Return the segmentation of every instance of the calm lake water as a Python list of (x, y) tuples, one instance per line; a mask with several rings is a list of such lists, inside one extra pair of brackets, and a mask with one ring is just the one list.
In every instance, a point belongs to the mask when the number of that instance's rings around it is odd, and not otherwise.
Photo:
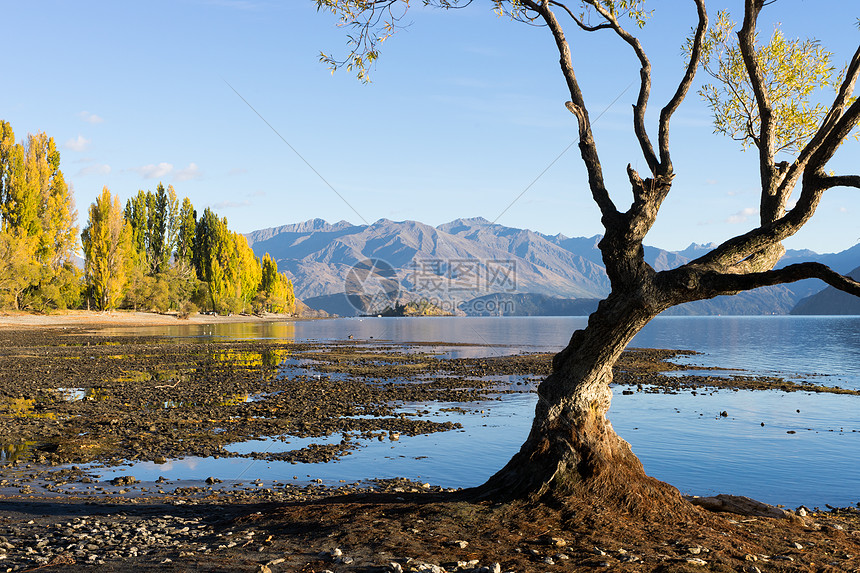
[[(684, 493), (699, 495), (730, 493), (788, 506), (850, 505), (860, 502), (860, 397), (803, 393), (735, 391), (671, 395), (637, 393), (627, 397), (616, 391), (609, 417), (618, 433), (630, 442), (649, 474), (673, 484)], [(480, 484), (510, 458), (527, 436), (534, 407), (534, 395), (505, 395), (501, 401), (466, 404), (469, 414), (439, 412), (450, 404), (405, 404), (402, 409), (432, 409), (440, 419), (461, 422), (463, 430), (413, 437), (390, 443), (372, 442), (340, 461), (326, 464), (292, 464), (234, 459), (185, 458), (158, 465), (146, 462), (124, 470), (145, 481), (162, 475), (177, 480), (200, 480), (212, 475), (228, 480), (293, 480), (323, 479), (326, 483), (401, 476), (450, 487), (465, 487)], [(860, 317), (676, 317), (656, 319), (637, 336), (630, 346), (695, 350), (701, 354), (683, 358), (684, 363), (746, 370), (749, 374), (777, 376), (860, 390)], [(535, 317), (531, 318), (433, 318), (395, 319), (377, 318), (152, 328), (169, 335), (234, 339), (273, 338), (322, 341), (347, 339), (404, 342), (456, 342), (470, 345), (452, 350), (454, 356), (488, 356), (518, 352), (555, 351), (563, 347), (574, 330), (586, 326), (585, 317)], [(303, 447), (303, 440), (291, 439), (289, 445), (275, 440), (234, 445), (234, 451), (273, 451)]]

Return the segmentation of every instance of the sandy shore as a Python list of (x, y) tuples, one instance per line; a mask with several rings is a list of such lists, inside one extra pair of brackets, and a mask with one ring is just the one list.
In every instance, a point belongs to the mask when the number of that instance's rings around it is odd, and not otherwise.
[(222, 316), (195, 314), (185, 319), (180, 319), (176, 314), (165, 314), (120, 310), (103, 312), (95, 311), (73, 310), (53, 312), (49, 314), (36, 314), (24, 312), (4, 311), (0, 314), (0, 328), (18, 328), (72, 326), (92, 325), (109, 327), (114, 326), (140, 326), (190, 324), (237, 323), (250, 322), (267, 322), (289, 320), (293, 320), (297, 318), (289, 315), (267, 314), (263, 316), (249, 315), (240, 315)]

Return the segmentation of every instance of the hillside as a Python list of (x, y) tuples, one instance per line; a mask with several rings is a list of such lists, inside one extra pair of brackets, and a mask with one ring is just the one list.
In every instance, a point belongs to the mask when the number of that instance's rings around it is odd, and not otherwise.
[[(860, 315), (860, 298), (841, 291), (829, 286), (823, 290), (811, 296), (803, 298), (789, 313), (793, 315)], [(860, 281), (860, 267), (857, 267), (847, 275), (854, 279)]]
[[(503, 226), (479, 217), (456, 220), (434, 227), (415, 221), (392, 221), (384, 218), (370, 225), (354, 225), (346, 221), (331, 224), (321, 219), (255, 231), (245, 236), (258, 257), (268, 251), (293, 281), (296, 295), (311, 307), (342, 315), (377, 312), (396, 302), (428, 301), (448, 311), (475, 313), (473, 300), (480, 301), (497, 294), (534, 296), (516, 299), (521, 311), (531, 315), (585, 313), (591, 301), (605, 297), (610, 288), (597, 245), (602, 236), (568, 237)], [(800, 300), (821, 290), (823, 284), (810, 280), (788, 285), (768, 287), (735, 296), (696, 302), (670, 309), (666, 314), (685, 315), (720, 314), (788, 314)], [(658, 271), (678, 267), (714, 248), (714, 244), (693, 244), (681, 251), (670, 251), (646, 245), (645, 260)], [(810, 251), (788, 251), (779, 266), (803, 260), (821, 261), (844, 273), (860, 264), (860, 244), (840, 253), (820, 255)], [(378, 278), (355, 270), (360, 261), (379, 260), (390, 270), (390, 284), (384, 288), (363, 281)]]

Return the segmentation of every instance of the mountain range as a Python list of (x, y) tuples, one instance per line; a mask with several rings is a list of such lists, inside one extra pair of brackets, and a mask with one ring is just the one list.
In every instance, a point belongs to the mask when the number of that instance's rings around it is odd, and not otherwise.
[[(486, 309), (486, 302), (505, 294), (516, 308), (507, 314), (587, 313), (587, 309), (609, 293), (610, 286), (597, 245), (602, 236), (582, 237), (551, 235), (499, 225), (482, 218), (458, 219), (435, 227), (414, 221), (396, 222), (383, 218), (370, 225), (356, 225), (343, 221), (331, 224), (321, 219), (250, 232), (245, 236), (258, 257), (268, 252), (292, 280), (296, 295), (312, 308), (343, 315), (373, 312), (380, 306), (399, 301), (429, 301), (455, 313), (483, 314), (470, 301), (481, 302), (478, 307)], [(799, 301), (824, 289), (822, 282), (807, 280), (684, 305), (668, 310), (666, 314), (789, 314)], [(804, 261), (820, 261), (845, 274), (860, 265), (860, 244), (842, 252), (822, 255), (807, 250), (787, 252), (778, 266)], [(645, 246), (645, 260), (658, 271), (678, 267), (712, 249), (715, 245), (692, 244), (680, 252)], [(360, 264), (370, 259), (371, 267)]]
[[(791, 314), (802, 315), (860, 315), (860, 298), (829, 286), (823, 290), (811, 296), (801, 299), (791, 311)], [(847, 275), (860, 282), (860, 266)]]

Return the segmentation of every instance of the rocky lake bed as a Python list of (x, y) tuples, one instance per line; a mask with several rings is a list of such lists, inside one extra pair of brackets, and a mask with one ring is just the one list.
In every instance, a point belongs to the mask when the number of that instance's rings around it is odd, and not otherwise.
[[(463, 344), (430, 343), (398, 344), (375, 340), (308, 341), (262, 340), (217, 340), (103, 332), (98, 325), (2, 328), (0, 340), (0, 570), (59, 570), (71, 566), (113, 570), (384, 571), (522, 571), (606, 567), (624, 570), (845, 570), (860, 567), (860, 523), (857, 508), (798, 508), (791, 519), (720, 517), (702, 511), (700, 523), (654, 523), (652, 528), (623, 527), (616, 519), (591, 511), (574, 514), (554, 508), (499, 506), (458, 501), (456, 489), (404, 478), (325, 483), (302, 473), (303, 466), (342, 459), (371, 442), (395, 442), (415, 436), (460, 430), (463, 417), (480, 415), (479, 404), (510, 394), (532, 393), (551, 367), (551, 354), (509, 354), (504, 348), (485, 358), (455, 357)], [(722, 371), (716, 376), (708, 370), (671, 362), (685, 351), (633, 349), (626, 352), (615, 370), (616, 393), (706, 393), (721, 389), (769, 390), (859, 394), (854, 390)], [(186, 458), (249, 460), (244, 475), (198, 475), (193, 479), (139, 479), (134, 469), (144, 462), (157, 467)], [(288, 462), (296, 473), (265, 481), (255, 475), (252, 462)]]

